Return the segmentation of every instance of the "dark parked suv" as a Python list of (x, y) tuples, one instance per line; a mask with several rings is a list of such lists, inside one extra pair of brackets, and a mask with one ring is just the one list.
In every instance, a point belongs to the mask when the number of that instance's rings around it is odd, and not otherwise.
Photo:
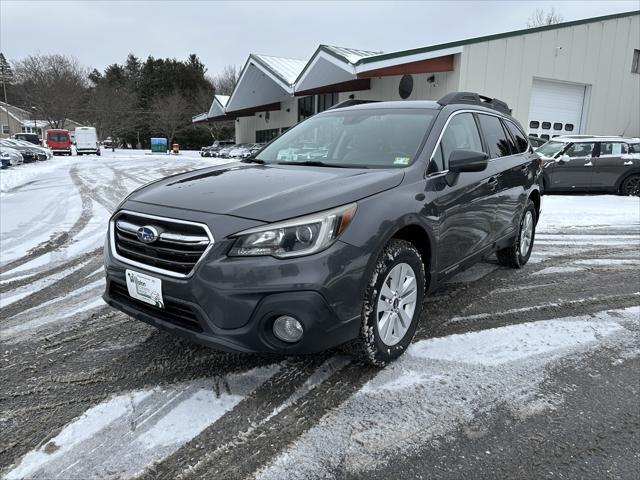
[(424, 297), (453, 275), (496, 251), (499, 263), (520, 269), (530, 256), (540, 209), (539, 180), (542, 168), (519, 124), (510, 116), (506, 103), (469, 93), (454, 93), (436, 101), (382, 102), (331, 109), (310, 118), (278, 137), (253, 157), (241, 162), (176, 175), (144, 186), (126, 197), (111, 218), (105, 254), (107, 286), (104, 298), (111, 305), (132, 316), (182, 337), (222, 350), (246, 352), (312, 353), (347, 343), (351, 351), (374, 365), (383, 365), (401, 354), (413, 340)]

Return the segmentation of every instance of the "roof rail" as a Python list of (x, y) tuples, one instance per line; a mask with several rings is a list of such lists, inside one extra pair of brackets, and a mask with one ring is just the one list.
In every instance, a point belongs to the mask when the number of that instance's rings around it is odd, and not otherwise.
[(380, 102), (378, 101), (380, 100), (362, 100), (350, 99), (339, 103), (332, 106), (327, 109), (328, 110), (346, 107), (363, 104)]
[(452, 104), (468, 104), (488, 107), (506, 114), (510, 115), (512, 111), (505, 102), (495, 98), (486, 97), (474, 92), (451, 92), (437, 101), (440, 105), (444, 106)]

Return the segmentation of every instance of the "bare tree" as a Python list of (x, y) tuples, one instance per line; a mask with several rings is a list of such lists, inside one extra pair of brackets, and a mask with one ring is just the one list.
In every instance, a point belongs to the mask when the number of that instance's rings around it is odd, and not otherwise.
[(211, 80), (214, 86), (216, 94), (227, 95), (231, 95), (232, 92), (238, 80), (240, 72), (238, 68), (234, 65), (226, 65), (219, 75), (214, 76)]
[(14, 65), (15, 77), (20, 86), (24, 97), (37, 112), (55, 128), (63, 128), (67, 120), (77, 112), (82, 101), (87, 81), (87, 75), (85, 69), (81, 67), (75, 58), (63, 55), (55, 54), (53, 55), (35, 55), (29, 56)]
[(530, 16), (527, 22), (527, 27), (530, 28), (557, 24), (561, 23), (564, 19), (561, 15), (556, 13), (554, 8), (552, 7), (550, 11), (546, 12), (542, 9), (536, 9), (534, 13)]
[(87, 113), (91, 123), (96, 127), (100, 138), (111, 137), (113, 150), (117, 144), (122, 136), (129, 133), (136, 128), (140, 115), (139, 111), (135, 107), (135, 95), (124, 88), (119, 88), (106, 84), (102, 84), (97, 86), (92, 92), (87, 103)]
[(189, 104), (176, 89), (170, 95), (162, 97), (157, 97), (152, 101), (150, 116), (150, 128), (166, 136), (169, 142), (169, 146), (171, 146), (176, 133), (181, 128), (191, 123), (191, 109)]

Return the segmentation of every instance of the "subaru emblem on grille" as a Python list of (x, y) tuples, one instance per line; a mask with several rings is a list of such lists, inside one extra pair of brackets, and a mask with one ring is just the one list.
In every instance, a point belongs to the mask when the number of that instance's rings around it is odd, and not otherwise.
[(143, 226), (138, 229), (136, 234), (138, 239), (142, 242), (147, 243), (151, 243), (158, 239), (159, 235), (157, 230), (151, 226)]

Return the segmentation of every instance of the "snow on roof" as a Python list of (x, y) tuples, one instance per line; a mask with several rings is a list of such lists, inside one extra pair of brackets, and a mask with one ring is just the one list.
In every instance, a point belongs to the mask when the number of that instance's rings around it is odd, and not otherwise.
[(214, 98), (221, 104), (223, 108), (225, 107), (230, 97), (231, 96), (225, 95), (215, 95)]
[(307, 63), (307, 60), (294, 59), (263, 55), (252, 54), (251, 57), (256, 60), (264, 67), (289, 86), (293, 85), (296, 79)]
[(344, 60), (352, 64), (356, 63), (361, 59), (382, 54), (383, 52), (355, 49), (351, 48), (327, 45), (321, 45), (320, 48), (331, 53), (340, 57)]

